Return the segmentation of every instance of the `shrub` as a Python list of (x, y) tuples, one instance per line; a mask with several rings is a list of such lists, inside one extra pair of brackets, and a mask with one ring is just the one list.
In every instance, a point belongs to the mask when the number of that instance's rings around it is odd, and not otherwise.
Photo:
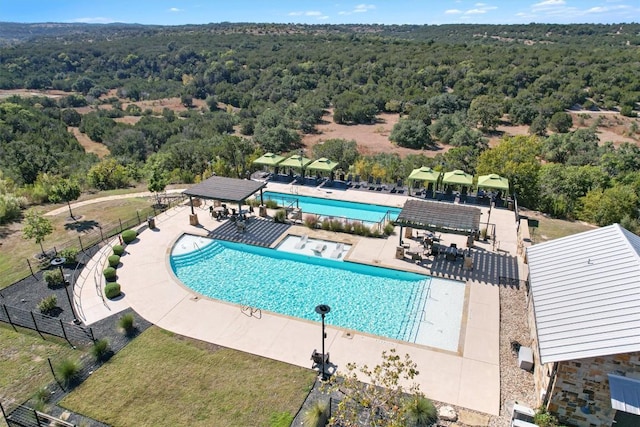
[(51, 312), (57, 305), (57, 296), (53, 294), (42, 299), (38, 304), (38, 308), (41, 313), (46, 313), (44, 314)]
[(303, 425), (307, 427), (318, 427), (325, 426), (328, 420), (328, 402), (324, 401), (316, 400), (312, 404), (303, 414)]
[(321, 228), (324, 230), (329, 231), (331, 228), (331, 221), (327, 218), (326, 218), (322, 220), (321, 224)]
[(104, 276), (107, 281), (112, 281), (116, 279), (116, 269), (112, 267), (107, 267), (103, 272)]
[(389, 236), (393, 234), (394, 232), (395, 226), (391, 221), (384, 226), (384, 234), (387, 236)]
[(67, 248), (60, 251), (59, 256), (65, 258), (65, 264), (72, 264), (76, 263), (79, 250), (75, 248)]
[(122, 239), (125, 244), (131, 243), (132, 241), (136, 239), (137, 235), (137, 231), (135, 230), (130, 229), (122, 232), (121, 235)]
[(437, 420), (438, 416), (437, 413), (437, 409), (429, 399), (423, 396), (417, 396), (407, 404), (407, 417), (410, 422), (409, 425), (420, 426), (428, 426), (434, 424)]
[(330, 223), (330, 227), (331, 231), (338, 232), (343, 232), (344, 228), (343, 222), (341, 220), (337, 219), (331, 219)]
[(115, 282), (110, 282), (105, 285), (104, 292), (105, 296), (110, 299), (114, 298), (120, 295), (121, 293), (121, 285)]
[(283, 209), (279, 209), (275, 212), (274, 217), (274, 222), (281, 223), (285, 223), (286, 221), (286, 211)]
[(353, 233), (357, 235), (365, 236), (369, 236), (370, 234), (370, 229), (360, 221), (355, 221), (353, 224)]
[(46, 271), (43, 273), (43, 277), (46, 283), (50, 286), (62, 284), (64, 279), (62, 273), (59, 269), (55, 269), (55, 270)]
[(118, 255), (112, 255), (108, 257), (108, 262), (110, 266), (110, 267), (117, 268), (120, 262), (120, 256)]
[(256, 207), (260, 206), (260, 200), (257, 198), (251, 198), (246, 201), (249, 206)]
[(265, 203), (265, 206), (270, 209), (274, 209), (278, 208), (278, 205), (277, 201), (272, 199), (268, 199)]
[(542, 406), (535, 414), (534, 419), (535, 424), (541, 427), (556, 427), (559, 425), (558, 420), (555, 416), (551, 414)]
[(124, 253), (124, 246), (120, 245), (114, 245), (113, 247), (113, 251), (114, 255), (122, 256)]
[(109, 344), (106, 339), (102, 339), (95, 341), (91, 349), (91, 353), (97, 362), (103, 361), (107, 359), (110, 353)]
[(73, 386), (79, 379), (82, 368), (80, 361), (73, 359), (68, 358), (63, 360), (60, 364), (56, 366), (55, 370), (60, 379), (65, 386)]
[(119, 320), (118, 322), (118, 326), (124, 331), (126, 335), (131, 335), (135, 329), (134, 324), (134, 317), (132, 313), (127, 313), (123, 315), (122, 315)]
[(49, 401), (51, 394), (44, 386), (34, 393), (33, 400), (35, 401), (34, 405), (34, 409), (38, 411), (44, 411), (46, 403)]
[(311, 229), (315, 229), (318, 228), (318, 217), (315, 215), (306, 215), (304, 218), (304, 223), (307, 227)]

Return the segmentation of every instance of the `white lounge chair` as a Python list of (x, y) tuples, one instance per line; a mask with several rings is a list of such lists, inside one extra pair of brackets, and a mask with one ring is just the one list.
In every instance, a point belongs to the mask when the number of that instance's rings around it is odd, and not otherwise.
[(334, 259), (340, 258), (340, 257), (342, 254), (344, 246), (342, 243), (338, 243), (336, 247), (332, 252), (330, 256), (332, 258), (336, 258)]
[(316, 256), (322, 256), (322, 252), (326, 249), (326, 245), (322, 243), (317, 243), (312, 249), (312, 250)]
[(304, 248), (305, 244), (306, 244), (308, 239), (308, 235), (302, 235), (300, 239), (295, 245), (294, 248), (296, 249), (300, 249)]

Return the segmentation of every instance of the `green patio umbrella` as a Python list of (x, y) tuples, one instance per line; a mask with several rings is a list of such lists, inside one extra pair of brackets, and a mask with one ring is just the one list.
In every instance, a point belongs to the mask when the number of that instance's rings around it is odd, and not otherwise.
[(281, 161), (285, 160), (285, 157), (272, 153), (267, 153), (252, 162), (253, 164), (273, 167), (278, 166)]
[(329, 159), (323, 157), (313, 162), (306, 167), (307, 170), (319, 172), (325, 172), (329, 173), (338, 167), (339, 163), (333, 161)]
[(473, 176), (461, 170), (456, 170), (445, 173), (442, 182), (444, 184), (454, 185), (471, 186), (473, 182)]
[[(424, 166), (416, 169), (414, 169), (411, 173), (407, 179), (411, 183), (417, 181), (421, 181), (430, 182), (436, 184), (441, 175), (441, 172), (435, 171), (429, 167)], [(409, 190), (412, 186), (411, 184)]]
[(479, 176), (477, 185), (478, 189), (483, 188), (494, 189), (501, 190), (507, 192), (509, 191), (509, 183), (508, 179), (501, 177), (496, 174), (490, 174), (488, 175)]
[(308, 165), (313, 161), (308, 158), (304, 157), (300, 155), (293, 155), (279, 163), (279, 167), (289, 167), (300, 170), (304, 169)]

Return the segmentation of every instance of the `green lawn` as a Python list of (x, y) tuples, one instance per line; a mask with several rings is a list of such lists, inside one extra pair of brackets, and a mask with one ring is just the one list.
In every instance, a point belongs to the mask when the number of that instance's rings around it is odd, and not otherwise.
[(314, 382), (315, 373), (310, 370), (236, 351), (213, 346), (209, 344), (176, 336), (153, 326), (126, 347), (61, 402), (62, 406), (115, 426), (156, 426), (160, 425), (183, 426), (270, 426), (270, 418), (276, 414), (289, 413), (293, 416), (301, 406)]
[[(82, 236), (87, 243), (91, 234), (99, 237), (99, 224), (106, 230), (111, 225), (117, 225), (119, 219), (126, 220), (136, 218), (136, 212), (149, 209), (152, 203), (149, 199), (141, 198), (131, 198), (106, 202), (101, 202), (80, 207), (73, 209), (73, 215), (81, 218), (76, 222), (68, 222), (69, 213), (66, 209), (62, 214), (47, 218), (51, 220), (54, 229), (53, 233), (45, 238), (43, 245), (46, 250), (55, 247), (59, 248), (63, 245), (72, 242), (76, 248), (79, 248), (78, 236)], [(0, 236), (2, 236), (2, 244), (0, 254), (0, 289), (1, 289), (30, 274), (27, 259), (36, 267), (37, 261), (33, 256), (41, 252), (40, 246), (32, 241), (23, 239), (22, 234), (22, 225), (18, 223), (0, 226)], [(61, 205), (39, 208), (45, 212)], [(141, 218), (146, 218), (146, 214), (142, 213)]]
[(539, 243), (594, 229), (597, 227), (578, 221), (570, 221), (551, 218), (540, 215), (528, 215), (533, 219), (537, 219), (540, 225), (536, 228), (530, 227), (530, 233), (533, 243)]
[[(45, 341), (35, 332), (19, 328), (19, 332), (14, 331), (10, 326), (0, 323), (0, 397), (4, 400), (9, 400), (21, 403), (34, 395), (36, 391), (54, 381), (47, 361), (48, 357), (54, 360), (60, 360), (67, 357), (73, 356), (77, 358), (82, 354), (80, 350), (74, 350), (67, 342), (48, 336)], [(2, 420), (0, 425), (4, 425)]]

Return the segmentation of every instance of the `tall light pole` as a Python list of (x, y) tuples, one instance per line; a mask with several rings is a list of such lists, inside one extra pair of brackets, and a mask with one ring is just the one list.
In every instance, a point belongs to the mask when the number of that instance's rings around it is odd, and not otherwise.
[(55, 257), (50, 262), (51, 266), (59, 268), (65, 290), (66, 295), (69, 303), (74, 324), (80, 324), (80, 321), (77, 319), (70, 294), (69, 295), (68, 284), (69, 284), (66, 280), (64, 276), (63, 264), (67, 261), (64, 257)]
[(326, 374), (325, 365), (325, 359), (326, 361), (325, 352), (325, 341), (326, 337), (325, 328), (325, 315), (329, 313), (331, 309), (328, 305), (322, 304), (315, 307), (315, 312), (321, 315), (322, 327), (322, 352), (321, 379), (324, 381), (328, 379)]
[(299, 152), (301, 171), (301, 184), (304, 185), (304, 179), (303, 162), (303, 158), (304, 150), (302, 149), (301, 148)]

